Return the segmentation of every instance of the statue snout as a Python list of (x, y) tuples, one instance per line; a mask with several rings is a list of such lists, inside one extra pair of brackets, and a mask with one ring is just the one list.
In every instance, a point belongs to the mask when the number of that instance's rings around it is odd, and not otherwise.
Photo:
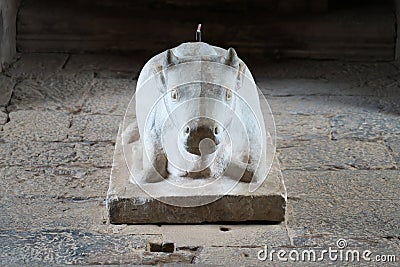
[(189, 153), (197, 155), (211, 154), (211, 153), (215, 152), (220, 142), (220, 136), (222, 129), (220, 125), (214, 120), (207, 118), (202, 118), (198, 120), (193, 120), (188, 123), (183, 127), (182, 134), (184, 138), (184, 144), (185, 148)]

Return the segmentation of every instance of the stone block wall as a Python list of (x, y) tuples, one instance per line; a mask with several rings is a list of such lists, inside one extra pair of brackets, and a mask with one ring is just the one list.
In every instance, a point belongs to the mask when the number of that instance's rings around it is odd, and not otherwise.
[(329, 59), (394, 60), (396, 32), (393, 0), (369, 1), (350, 0), (346, 1), (340, 0), (269, 0), (265, 1), (257, 0), (246, 1), (240, 0), (192, 1), (174, 0), (135, 1), (125, 0), (112, 1), (104, 0), (75, 0), (63, 1), (41, 0), (24, 0), (19, 13), (18, 22), (17, 49), (22, 52), (123, 53), (135, 54), (139, 51), (149, 56), (185, 41), (194, 41), (197, 23), (203, 23), (203, 40), (222, 47), (234, 46), (242, 56), (254, 55), (281, 58), (287, 57)]
[(203, 40), (222, 47), (234, 46), (244, 58), (252, 55), (279, 58), (347, 59), (389, 61), (400, 57), (399, 34), (400, 0), (369, 1), (351, 0), (254, 0), (247, 1), (237, 0), (197, 1), (171, 0), (136, 1), (124, 0), (113, 1), (103, 0), (74, 0), (64, 1), (42, 0), (0, 0), (0, 71), (11, 62), (16, 52), (109, 53), (140, 54), (148, 56), (186, 41), (194, 41), (196, 24), (203, 23)]
[(396, 49), (395, 56), (396, 60), (400, 60), (400, 26), (399, 28), (400, 22), (400, 0), (394, 0), (395, 4), (396, 12), (395, 10), (396, 16), (396, 31), (397, 29), (396, 36)]
[(0, 72), (7, 65), (11, 62), (16, 53), (16, 18), (19, 4), (20, 0), (0, 0)]

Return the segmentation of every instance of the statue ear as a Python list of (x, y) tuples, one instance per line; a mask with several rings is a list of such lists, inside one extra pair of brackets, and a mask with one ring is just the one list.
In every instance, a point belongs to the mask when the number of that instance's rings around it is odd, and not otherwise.
[(237, 69), (236, 83), (236, 87), (235, 90), (238, 91), (242, 87), (243, 81), (245, 76), (246, 68), (245, 64), (239, 59), (236, 52), (233, 48), (229, 48), (225, 57), (224, 58), (224, 64), (225, 64), (234, 68)]

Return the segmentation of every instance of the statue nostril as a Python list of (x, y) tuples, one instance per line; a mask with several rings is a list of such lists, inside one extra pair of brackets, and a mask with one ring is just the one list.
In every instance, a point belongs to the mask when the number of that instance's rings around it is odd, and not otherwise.
[(217, 135), (218, 135), (220, 131), (218, 126), (215, 126), (214, 129), (214, 134)]
[(190, 132), (190, 127), (188, 126), (186, 126), (184, 132), (185, 130), (185, 134), (189, 134)]

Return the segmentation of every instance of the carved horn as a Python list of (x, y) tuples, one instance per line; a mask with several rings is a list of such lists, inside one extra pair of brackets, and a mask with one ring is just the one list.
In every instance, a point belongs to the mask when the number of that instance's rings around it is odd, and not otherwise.
[(235, 90), (237, 91), (241, 89), (243, 82), (245, 74), (246, 68), (244, 63), (240, 61), (235, 50), (233, 48), (229, 48), (225, 57), (224, 56), (225, 62), (225, 64), (234, 68), (237, 69), (236, 86)]
[(171, 49), (170, 48), (167, 52), (166, 57), (166, 65), (168, 66), (175, 65), (180, 63), (179, 58), (175, 55)]
[(235, 68), (237, 68), (239, 64), (239, 60), (236, 52), (235, 49), (231, 48), (229, 48), (226, 55), (224, 59), (225, 59), (225, 64)]

